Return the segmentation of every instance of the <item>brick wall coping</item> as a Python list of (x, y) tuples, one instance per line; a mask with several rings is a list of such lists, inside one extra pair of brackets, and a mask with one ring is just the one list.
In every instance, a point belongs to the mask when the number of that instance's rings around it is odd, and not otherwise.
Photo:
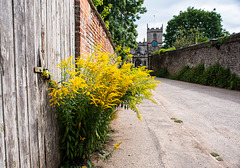
[(97, 10), (95, 6), (92, 1), (93, 0), (88, 0), (89, 3), (94, 12), (101, 23), (103, 28), (104, 28), (105, 31), (109, 40), (112, 45), (115, 51), (115, 46), (110, 34), (110, 33), (106, 26), (104, 21), (103, 20), (101, 16)]

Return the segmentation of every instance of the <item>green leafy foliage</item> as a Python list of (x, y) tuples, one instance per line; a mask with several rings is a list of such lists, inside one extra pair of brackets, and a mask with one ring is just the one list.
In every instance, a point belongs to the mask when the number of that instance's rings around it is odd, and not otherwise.
[(181, 81), (185, 81), (187, 77), (188, 76), (184, 74), (188, 74), (186, 73), (190, 72), (191, 68), (188, 66), (184, 66), (184, 67), (180, 69), (177, 73), (171, 76), (170, 75), (170, 79), (181, 80)]
[(168, 51), (172, 51), (177, 49), (173, 47), (171, 48), (166, 48), (168, 49), (163, 48), (157, 51), (155, 51), (154, 50), (153, 55), (156, 54), (162, 55), (164, 53)]
[(169, 76), (169, 73), (166, 67), (164, 68), (160, 68), (158, 71), (149, 73), (153, 76), (161, 77), (166, 78), (170, 77)]
[(183, 28), (179, 28), (178, 32), (175, 35), (175, 39), (176, 39), (174, 43), (173, 44), (174, 47), (178, 49), (179, 48), (187, 47), (189, 46), (203, 42), (205, 42), (209, 40), (208, 38), (203, 36), (203, 33), (199, 32), (199, 28), (192, 28), (189, 30)]
[(230, 36), (228, 35), (224, 35), (226, 36), (223, 36), (219, 38), (218, 38), (216, 42), (213, 42), (211, 46), (213, 46), (217, 48), (218, 50), (221, 46), (221, 45), (225, 43), (229, 40)]
[[(108, 26), (110, 33), (115, 45), (123, 48), (125, 47), (136, 48), (137, 44), (136, 39), (138, 34), (136, 30), (137, 26), (134, 22), (140, 19), (139, 15), (144, 13), (146, 12), (146, 8), (142, 6), (144, 2), (144, 0), (117, 0), (119, 1), (113, 0), (95, 0), (94, 3), (97, 8), (98, 12), (102, 15), (105, 22)], [(110, 12), (105, 12), (108, 11)]]
[(172, 118), (170, 119), (177, 123), (183, 123), (183, 121), (181, 120), (179, 120), (175, 118)]
[(209, 153), (214, 157), (216, 157), (221, 156), (217, 153), (213, 152)]
[(218, 153), (213, 152), (209, 153), (211, 154), (211, 156), (215, 157), (217, 161), (223, 161), (223, 160)]
[[(63, 167), (75, 167), (83, 163), (90, 165), (92, 163), (89, 161), (94, 151), (101, 151), (103, 144), (109, 139), (110, 122), (114, 119), (116, 112), (116, 108), (121, 105), (128, 107), (134, 111), (139, 119), (141, 120), (141, 115), (136, 105), (141, 103), (143, 99), (151, 99), (152, 94), (151, 89), (153, 89), (157, 86), (155, 80), (149, 74), (150, 72), (144, 67), (136, 68), (132, 68), (132, 64), (125, 62), (119, 69), (119, 64), (121, 63), (121, 59), (115, 57), (115, 56), (108, 53), (102, 52), (100, 48), (96, 48), (96, 50), (93, 54), (83, 55), (74, 62), (72, 57), (62, 61), (58, 66), (61, 71), (61, 80), (59, 81), (51, 80), (50, 92), (49, 94), (52, 98), (50, 101), (55, 108), (59, 127), (61, 159)], [(106, 159), (111, 156), (111, 152), (103, 155)], [(118, 148), (120, 143), (114, 144), (114, 150)]]
[(184, 66), (179, 72), (172, 76), (171, 77), (172, 79), (176, 79), (188, 82), (195, 83), (201, 83), (202, 78), (201, 78), (203, 73), (205, 69), (204, 64), (202, 63), (197, 66), (192, 68), (191, 68), (188, 66)]
[(92, 1), (96, 8), (97, 7), (103, 5), (103, 0), (92, 0)]
[(189, 7), (188, 6), (187, 11), (182, 12), (181, 10), (178, 16), (175, 15), (168, 23), (167, 27), (166, 28), (166, 33), (164, 34), (165, 40), (165, 47), (169, 47), (173, 46), (174, 42), (176, 41), (176, 37), (175, 36), (179, 31), (181, 29), (185, 29), (188, 33), (191, 29), (195, 28), (199, 28), (199, 32), (202, 33), (201, 39), (202, 38), (209, 38), (207, 39), (217, 38), (222, 36), (225, 34), (230, 34), (227, 32), (222, 27), (222, 23), (221, 25), (222, 20), (221, 15), (217, 13), (215, 9), (214, 10), (210, 12), (199, 9), (194, 9), (194, 7)]
[(235, 73), (231, 73), (230, 68), (226, 68), (222, 67), (219, 63), (216, 63), (206, 68), (205, 67), (203, 63), (200, 64), (194, 67), (185, 66), (180, 69), (176, 74), (172, 75), (168, 75), (168, 73), (167, 68), (163, 68), (158, 70), (158, 71), (151, 73), (151, 75), (168, 78), (176, 80), (179, 80), (188, 82), (201, 84), (206, 85), (213, 86), (230, 89), (233, 90), (240, 90), (240, 79)]

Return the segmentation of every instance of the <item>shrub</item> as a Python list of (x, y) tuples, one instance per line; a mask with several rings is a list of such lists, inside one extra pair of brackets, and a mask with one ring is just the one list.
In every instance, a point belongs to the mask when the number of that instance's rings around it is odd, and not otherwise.
[(157, 54), (160, 55), (161, 55), (166, 52), (169, 51), (175, 50), (174, 46), (173, 48), (169, 48), (167, 49), (163, 48), (159, 50), (155, 51), (153, 51), (153, 55)]
[(189, 66), (185, 66), (181, 68), (178, 72), (173, 75), (169, 75), (166, 67), (150, 74), (152, 75), (160, 77), (170, 78), (171, 79), (184, 81), (193, 83), (197, 83), (205, 85), (214, 86), (235, 90), (240, 90), (240, 79), (235, 73), (231, 73), (230, 68), (226, 68), (222, 67), (219, 63), (216, 63), (206, 68), (205, 67), (203, 63), (191, 68)]
[(176, 50), (174, 49), (176, 48), (171, 48), (165, 49), (163, 48), (159, 50), (158, 54), (161, 55), (165, 52), (170, 51)]
[(207, 67), (202, 76), (201, 84), (210, 85), (210, 86), (214, 86), (231, 89), (238, 90), (240, 90), (240, 78), (239, 78), (235, 75), (237, 74), (231, 73), (230, 68), (226, 68), (222, 67), (219, 63), (216, 63), (211, 66)]
[(215, 46), (218, 50), (221, 46), (222, 45), (227, 42), (230, 38), (230, 36), (228, 35), (224, 35), (226, 36), (220, 37), (218, 38), (216, 42), (211, 45), (211, 46)]
[(240, 78), (235, 75), (237, 74), (231, 74), (230, 80), (230, 84), (228, 88), (232, 90), (240, 90)]
[(152, 94), (150, 90), (156, 88), (156, 82), (149, 74), (150, 72), (143, 67), (139, 68), (131, 68), (132, 64), (128, 63), (124, 63), (121, 68), (118, 68), (121, 60), (117, 60), (108, 53), (101, 52), (100, 48), (97, 48), (93, 54), (85, 57), (81, 57), (76, 60), (75, 65), (72, 57), (66, 60), (63, 60), (58, 66), (61, 71), (61, 81), (51, 80), (50, 94), (52, 97), (51, 101), (56, 110), (59, 127), (60, 137), (60, 148), (62, 164), (63, 165), (71, 166), (78, 165), (89, 159), (94, 151), (99, 148), (108, 138), (109, 125), (115, 114), (116, 108), (120, 105), (131, 108), (132, 110), (136, 112), (138, 118), (141, 119), (140, 113), (136, 106), (137, 104), (141, 103), (144, 98), (151, 99)]
[(187, 79), (187, 75), (186, 74), (192, 69), (188, 66), (184, 66), (184, 67), (180, 69), (177, 73), (171, 76), (170, 75), (170, 79), (178, 80), (185, 81)]
[(203, 63), (200, 64), (195, 67), (192, 67), (191, 70), (187, 71), (187, 73), (185, 75), (185, 81), (195, 83), (200, 83), (202, 79), (203, 71), (204, 73), (205, 68)]
[(153, 72), (149, 73), (153, 76), (161, 77), (166, 78), (170, 77), (169, 76), (169, 73), (166, 67), (162, 68), (159, 69), (159, 70), (155, 72)]

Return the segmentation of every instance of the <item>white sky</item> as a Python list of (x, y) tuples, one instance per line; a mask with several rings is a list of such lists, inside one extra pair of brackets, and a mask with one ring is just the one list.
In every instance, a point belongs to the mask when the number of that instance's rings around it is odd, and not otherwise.
[(236, 33), (240, 33), (240, 0), (145, 0), (144, 4), (143, 6), (147, 8), (147, 13), (140, 15), (142, 17), (135, 23), (139, 26), (137, 27), (138, 35), (137, 42), (142, 42), (145, 37), (146, 39), (147, 27), (147, 23), (149, 28), (156, 27), (161, 27), (163, 23), (163, 29), (165, 33), (165, 31), (168, 21), (172, 19), (174, 15), (179, 15), (179, 11), (186, 11), (189, 6), (193, 7), (196, 9), (202, 9), (206, 11), (212, 11), (216, 7), (216, 12), (220, 14), (223, 21), (222, 22), (223, 28), (230, 32), (231, 34), (235, 32)]

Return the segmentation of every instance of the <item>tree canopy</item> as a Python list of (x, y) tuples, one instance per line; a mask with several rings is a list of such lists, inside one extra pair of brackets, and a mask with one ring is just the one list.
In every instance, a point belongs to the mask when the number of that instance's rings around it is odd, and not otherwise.
[(109, 30), (115, 45), (117, 46), (121, 46), (123, 48), (128, 47), (132, 48), (136, 48), (137, 44), (136, 39), (138, 34), (136, 30), (137, 26), (134, 22), (141, 18), (140, 17), (139, 15), (144, 13), (146, 12), (146, 8), (142, 6), (144, 2), (144, 0), (93, 0), (94, 3), (97, 8), (98, 11), (102, 16)]
[(199, 32), (199, 28), (192, 28), (189, 30), (183, 28), (179, 28), (177, 33), (175, 35), (175, 43), (174, 41), (173, 45), (176, 49), (180, 48), (185, 47), (196, 44), (203, 42), (205, 42), (209, 40), (208, 38), (203, 36), (203, 33)]
[(220, 14), (216, 13), (216, 9), (214, 9), (210, 12), (199, 9), (194, 9), (194, 7), (189, 7), (188, 6), (187, 11), (182, 12), (181, 10), (178, 16), (174, 15), (172, 19), (168, 22), (166, 29), (166, 33), (164, 34), (165, 40), (165, 47), (172, 47), (174, 42), (176, 41), (176, 34), (178, 34), (180, 30), (185, 29), (185, 30), (190, 32), (192, 29), (197, 28), (202, 36), (201, 38), (205, 38), (206, 37), (210, 39), (213, 38), (217, 38), (223, 36), (225, 32), (227, 31), (222, 28), (222, 19)]

